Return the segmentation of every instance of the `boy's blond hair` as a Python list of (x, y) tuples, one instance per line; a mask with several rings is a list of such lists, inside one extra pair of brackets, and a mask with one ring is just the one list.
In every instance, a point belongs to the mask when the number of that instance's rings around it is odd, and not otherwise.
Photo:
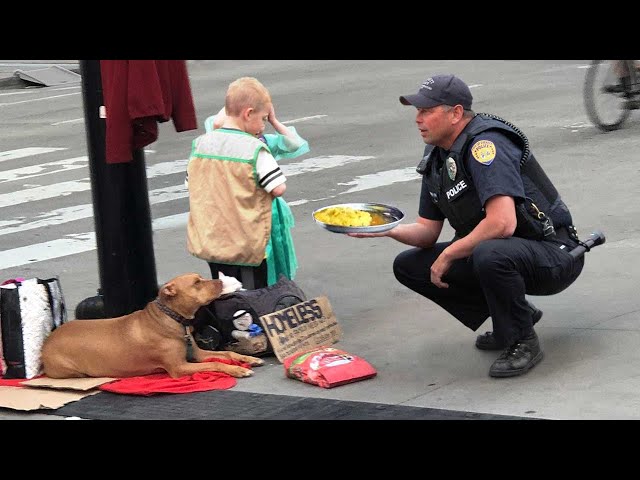
[(257, 110), (263, 110), (268, 104), (272, 103), (271, 95), (265, 86), (254, 77), (241, 77), (231, 83), (228, 88), (225, 99), (225, 105), (226, 113), (231, 116), (239, 116), (244, 108), (251, 107)]

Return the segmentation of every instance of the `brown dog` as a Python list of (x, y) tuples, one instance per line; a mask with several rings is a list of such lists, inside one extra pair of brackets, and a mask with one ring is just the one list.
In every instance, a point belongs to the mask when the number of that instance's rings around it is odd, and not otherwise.
[[(264, 363), (261, 359), (232, 352), (202, 350), (196, 344), (188, 326), (198, 309), (219, 297), (223, 288), (221, 280), (208, 280), (195, 273), (188, 273), (176, 277), (161, 287), (157, 298), (143, 309), (117, 318), (84, 320), (73, 320), (58, 327), (45, 340), (41, 354), (44, 373), (49, 378), (98, 377), (130, 377), (165, 372), (175, 378), (203, 371), (224, 372), (236, 377), (246, 377), (253, 374), (253, 370), (220, 362), (205, 362), (209, 358), (221, 357), (247, 363), (255, 367)], [(192, 353), (192, 361), (188, 361), (189, 349)]]

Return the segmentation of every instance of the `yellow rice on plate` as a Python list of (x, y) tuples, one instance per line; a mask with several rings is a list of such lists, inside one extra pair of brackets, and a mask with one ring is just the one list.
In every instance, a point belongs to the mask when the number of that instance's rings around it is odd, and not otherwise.
[(359, 210), (349, 207), (329, 207), (315, 214), (316, 219), (326, 224), (351, 227), (357, 227), (370, 226), (372, 221), (372, 217), (370, 213), (365, 211)]

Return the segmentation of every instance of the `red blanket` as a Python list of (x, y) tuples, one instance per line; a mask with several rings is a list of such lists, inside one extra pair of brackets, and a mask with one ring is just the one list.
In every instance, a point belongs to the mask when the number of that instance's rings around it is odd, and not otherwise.
[[(17, 386), (22, 386), (21, 383), (27, 381), (25, 378), (13, 379), (6, 379), (0, 378), (0, 386), (14, 386), (19, 387)], [(39, 377), (34, 377), (37, 378)]]
[[(99, 386), (100, 390), (123, 394), (147, 396), (160, 393), (187, 393), (232, 388), (237, 382), (235, 378), (225, 373), (219, 372), (200, 372), (193, 374), (173, 379), (166, 373), (125, 378)], [(250, 368), (249, 364), (228, 359), (221, 358), (219, 359), (210, 359), (206, 361), (216, 361), (232, 365), (237, 365)]]
[[(124, 378), (98, 386), (100, 390), (123, 394), (148, 396), (161, 393), (188, 393), (231, 388), (236, 385), (237, 381), (234, 377), (222, 372), (199, 372), (194, 374), (173, 379), (166, 373)], [(0, 379), (0, 386), (14, 386), (19, 387), (26, 379)], [(206, 361), (216, 361), (232, 365), (237, 365), (247, 368), (251, 368), (249, 364), (223, 358), (215, 359), (211, 358)]]

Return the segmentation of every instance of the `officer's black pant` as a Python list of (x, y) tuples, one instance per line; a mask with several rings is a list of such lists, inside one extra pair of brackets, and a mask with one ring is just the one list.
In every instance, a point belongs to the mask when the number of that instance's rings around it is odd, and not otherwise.
[(451, 242), (438, 243), (430, 249), (413, 248), (400, 253), (394, 261), (394, 273), (399, 282), (433, 301), (475, 332), (490, 315), (496, 340), (510, 345), (532, 330), (532, 311), (524, 295), (551, 295), (561, 292), (573, 283), (581, 273), (584, 263), (584, 256), (574, 259), (568, 252), (577, 244), (570, 239), (547, 241), (536, 241), (512, 237), (505, 239), (486, 240), (477, 245), (470, 257), (454, 261), (442, 280), (449, 284), (449, 288), (438, 288), (430, 282), (430, 268), (440, 254)]

